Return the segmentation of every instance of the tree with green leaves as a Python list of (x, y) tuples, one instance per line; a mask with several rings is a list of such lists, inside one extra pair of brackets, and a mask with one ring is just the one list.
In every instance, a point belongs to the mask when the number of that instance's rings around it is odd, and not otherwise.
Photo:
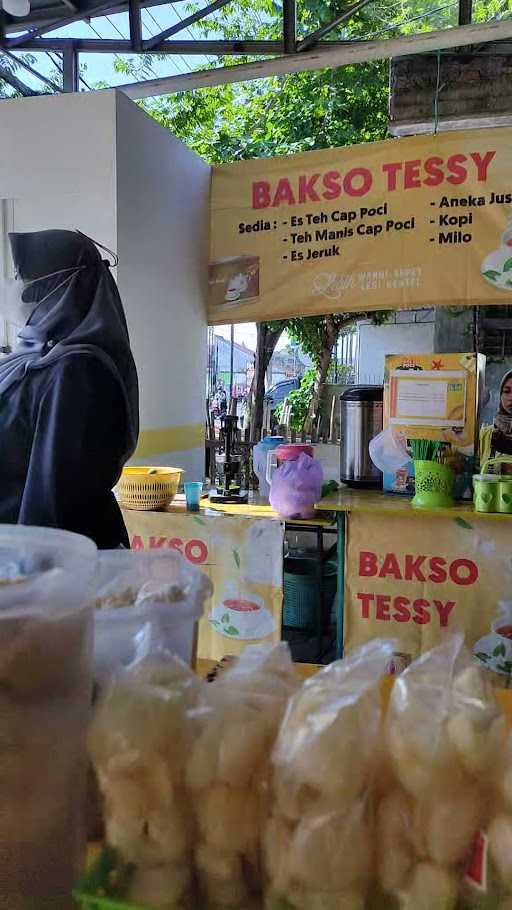
[(287, 327), (290, 337), (298, 343), (304, 352), (310, 356), (316, 371), (308, 410), (305, 418), (304, 429), (310, 432), (315, 422), (319, 410), (323, 389), (327, 380), (334, 350), (337, 344), (341, 332), (355, 325), (360, 318), (362, 314), (329, 314), (323, 317), (303, 317), (290, 320)]
[[(227, 85), (153, 99), (142, 104), (148, 112), (209, 162), (216, 163), (250, 158), (288, 155), (310, 150), (352, 145), (384, 138), (387, 134), (388, 114), (388, 61), (379, 61), (362, 65), (300, 73), (250, 82)], [(252, 438), (258, 438), (262, 424), (266, 371), (282, 332), (287, 329), (312, 358), (317, 370), (308, 418), (310, 424), (317, 410), (334, 347), (343, 328), (353, 324), (362, 314), (342, 314), (262, 324), (258, 326), (255, 371), (249, 402)], [(205, 34), (228, 39), (245, 37), (250, 33), (259, 38), (278, 38), (277, 7), (269, 0), (243, 0), (223, 8), (214, 25), (208, 20), (200, 24)], [(349, 21), (335, 37), (346, 37), (349, 32), (360, 36), (381, 25), (395, 7), (391, 0), (378, 0)], [(298, 8), (298, 32), (310, 32), (338, 13), (342, 5), (328, 0), (309, 0)], [(221, 64), (230, 65), (234, 61), (225, 58)]]
[(257, 324), (257, 340), (255, 358), (255, 368), (248, 401), (248, 411), (250, 419), (251, 441), (257, 442), (260, 438), (263, 421), (263, 405), (265, 389), (265, 377), (277, 344), (287, 324), (285, 320), (272, 323), (261, 322)]
[[(389, 66), (387, 59), (340, 68), (312, 71), (179, 93), (141, 102), (146, 111), (210, 163), (220, 163), (243, 159), (288, 155), (310, 150), (355, 145), (379, 140), (388, 136)], [(259, 325), (254, 379), (250, 399), (252, 403), (252, 432), (256, 438), (262, 425), (265, 373), (282, 332), (286, 329), (312, 358), (316, 371), (307, 419), (310, 425), (317, 411), (334, 349), (340, 334), (367, 314), (355, 313), (302, 318)], [(383, 37), (442, 28), (457, 24), (458, 7), (456, 0), (434, 7), (425, 0), (374, 0), (328, 34), (330, 38), (341, 40)], [(230, 39), (279, 39), (281, 5), (275, 0), (237, 0), (222, 8), (215, 16), (197, 23), (194, 30), (203, 37)], [(297, 6), (297, 31), (300, 39), (332, 20), (346, 8), (345, 0), (304, 0)], [(474, 21), (482, 21), (501, 12), (504, 0), (473, 0)], [(150, 59), (143, 56), (136, 61), (130, 60), (117, 64), (126, 74), (136, 78), (144, 78)], [(219, 59), (220, 65), (229, 66), (250, 61), (248, 57)], [(372, 314), (372, 319), (382, 321), (386, 314)]]
[[(316, 422), (319, 413), (323, 389), (328, 379), (333, 354), (341, 334), (355, 327), (356, 323), (370, 314), (362, 313), (345, 313), (322, 316), (302, 317), (289, 320), (286, 327), (290, 338), (298, 343), (306, 354), (311, 358), (315, 371), (313, 383), (308, 377), (309, 405), (305, 414), (303, 426), (299, 428), (310, 432)], [(381, 324), (387, 320), (387, 312), (378, 311), (371, 314), (372, 321), (376, 324)]]

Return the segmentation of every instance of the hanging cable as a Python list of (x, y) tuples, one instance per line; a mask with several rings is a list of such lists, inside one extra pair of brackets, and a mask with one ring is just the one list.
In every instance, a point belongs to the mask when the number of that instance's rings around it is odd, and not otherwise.
[[(180, 21), (182, 22), (184, 21), (179, 11), (171, 0), (170, 4), (173, 11)], [(188, 25), (185, 30), (191, 37), (194, 40), (196, 40), (196, 36)], [(211, 64), (215, 63), (215, 60), (205, 55), (205, 59)], [(150, 11), (148, 9), (148, 14), (152, 15)], [(152, 16), (153, 20), (155, 18)], [(185, 65), (188, 67), (188, 64)]]
[[(98, 38), (103, 39), (103, 36), (92, 26), (90, 21), (86, 23), (89, 27)], [(125, 63), (121, 56), (115, 52), (113, 54), (114, 58), (118, 60), (124, 67)], [(154, 78), (158, 78), (150, 66), (148, 66), (149, 71)], [(145, 80), (140, 80), (136, 78), (136, 77), (133, 73), (135, 81), (139, 82)], [(128, 40), (123, 36), (122, 34), (123, 40)]]
[(434, 135), (438, 133), (439, 117), (439, 96), (446, 84), (440, 85), (441, 73), (441, 51), (437, 49), (437, 66), (436, 85), (434, 99)]
[[(123, 40), (127, 40), (126, 36), (123, 33), (118, 27), (115, 22), (113, 22), (111, 18), (107, 15), (105, 17), (111, 26), (120, 36)], [(150, 64), (144, 64), (149, 72), (154, 78), (159, 78), (155, 72)]]
[[(50, 59), (53, 64), (57, 69), (62, 76), (63, 73), (63, 66), (59, 58), (54, 56), (50, 51), (45, 51), (46, 56)], [(81, 75), (79, 75), (79, 79), (88, 91), (92, 91), (91, 87)]]
[[(157, 27), (158, 31), (154, 34), (149, 27), (147, 21), (144, 20), (143, 13), (148, 11), (145, 9), (141, 9), (141, 21), (147, 32), (150, 37), (153, 38), (162, 30), (158, 24)], [(173, 59), (171, 59), (171, 63), (175, 70), (178, 75), (182, 75), (177, 65)]]
[(56, 66), (60, 73), (62, 74), (63, 70), (63, 68), (61, 64), (59, 58), (55, 59), (51, 52), (47, 51), (45, 51), (46, 56), (48, 57), (54, 66)]
[[(163, 28), (152, 13), (150, 9), (146, 7), (146, 11), (149, 17), (150, 17), (157, 28), (157, 34), (162, 32), (164, 30)], [(181, 55), (175, 55), (180, 57), (180, 58), (184, 63), (187, 73), (190, 69), (189, 65), (184, 57), (180, 54)], [(193, 39), (194, 37), (189, 28), (185, 30), (190, 34)]]
[(104, 18), (108, 21), (111, 26), (123, 40), (126, 40), (126, 36), (123, 33), (112, 20), (108, 15), (104, 15), (106, 16)]
[(435, 8), (408, 19), (403, 22), (398, 22), (394, 24), (389, 24), (374, 32), (363, 36), (362, 40), (370, 40), (386, 32), (394, 30), (398, 28), (402, 28), (412, 23), (429, 17), (445, 10), (458, 6), (458, 0), (454, 0), (454, 1), (440, 7)]

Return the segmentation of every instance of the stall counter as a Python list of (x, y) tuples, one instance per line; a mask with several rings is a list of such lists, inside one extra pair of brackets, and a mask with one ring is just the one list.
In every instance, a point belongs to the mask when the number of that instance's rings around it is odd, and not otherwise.
[[(281, 638), (283, 593), (283, 544), (285, 530), (308, 533), (314, 536), (320, 605), (323, 583), (324, 534), (337, 534), (332, 519), (321, 515), (307, 521), (285, 521), (265, 502), (253, 496), (247, 504), (217, 504), (203, 498), (199, 514), (187, 512), (183, 497), (178, 496), (167, 510), (158, 512), (122, 510), (133, 549), (177, 549), (185, 558), (205, 571), (209, 576), (214, 588), (211, 611), (199, 622), (198, 657), (217, 660), (227, 654), (239, 654), (249, 641), (277, 641)], [(316, 649), (319, 656), (323, 648), (322, 611), (319, 607), (316, 618)]]
[(512, 617), (505, 616), (500, 627), (498, 603), (509, 600), (511, 564), (510, 557), (511, 515), (475, 512), (472, 503), (458, 503), (453, 508), (416, 509), (408, 498), (376, 491), (343, 488), (317, 503), (318, 513), (335, 512), (338, 525), (338, 590), (336, 606), (336, 657), (372, 637), (386, 635), (398, 639), (402, 659), (407, 663), (439, 640), (439, 629), (462, 628), (476, 656), (491, 670), (508, 677), (512, 674)]

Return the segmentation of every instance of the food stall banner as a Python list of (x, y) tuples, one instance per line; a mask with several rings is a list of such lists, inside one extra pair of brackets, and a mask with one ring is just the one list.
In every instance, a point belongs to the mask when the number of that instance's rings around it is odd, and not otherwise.
[(280, 641), (281, 630), (283, 589), (282, 582), (282, 560), (284, 533), (284, 524), (277, 520), (244, 518), (222, 515), (123, 511), (123, 516), (128, 529), (132, 549), (177, 549), (191, 563), (204, 570), (212, 582), (214, 589), (212, 600), (208, 603), (205, 616), (200, 620), (197, 657), (216, 660), (226, 655), (238, 655), (248, 643)]
[(457, 305), (512, 304), (512, 235), (510, 178), (512, 173), (512, 128), (449, 132), (305, 153), (289, 157), (257, 159), (214, 167), (212, 184), (209, 286), (209, 320), (211, 324), (264, 320), (335, 312)]
[(407, 518), (351, 512), (347, 522), (347, 536), (344, 626), (344, 643), (347, 652), (372, 638), (387, 637), (397, 641), (397, 669), (402, 669), (415, 657), (436, 645), (446, 632), (462, 630), (475, 658), (492, 673), (494, 682), (508, 682), (512, 669), (512, 623), (510, 526), (507, 521), (478, 519), (470, 512), (467, 517), (439, 518), (426, 516)]

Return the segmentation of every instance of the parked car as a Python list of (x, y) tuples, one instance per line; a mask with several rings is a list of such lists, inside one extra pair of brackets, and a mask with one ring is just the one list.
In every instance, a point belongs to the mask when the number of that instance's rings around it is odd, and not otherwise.
[(270, 402), (272, 410), (275, 410), (276, 406), (284, 401), (291, 392), (299, 388), (300, 384), (300, 379), (290, 379), (281, 381), (273, 385), (265, 394), (265, 401)]

